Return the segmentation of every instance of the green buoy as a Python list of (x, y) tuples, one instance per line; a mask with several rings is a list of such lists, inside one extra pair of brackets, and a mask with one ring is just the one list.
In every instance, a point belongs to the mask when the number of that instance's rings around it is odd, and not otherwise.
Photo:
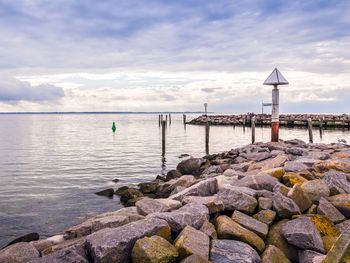
[(112, 127), (112, 131), (115, 132), (116, 131), (116, 127), (115, 122), (113, 122)]

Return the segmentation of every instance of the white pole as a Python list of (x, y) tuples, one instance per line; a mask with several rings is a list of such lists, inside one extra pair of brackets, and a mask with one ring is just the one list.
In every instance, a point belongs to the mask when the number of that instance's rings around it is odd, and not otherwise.
[(271, 134), (271, 141), (274, 142), (278, 142), (279, 138), (279, 93), (278, 86), (276, 85), (274, 85), (274, 87), (272, 91), (272, 108), (271, 129), (272, 127)]

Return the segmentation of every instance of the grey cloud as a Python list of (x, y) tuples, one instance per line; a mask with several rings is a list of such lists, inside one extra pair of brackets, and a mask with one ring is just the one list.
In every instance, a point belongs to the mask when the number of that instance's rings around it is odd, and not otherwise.
[(6, 103), (15, 104), (21, 101), (39, 102), (52, 101), (57, 101), (65, 96), (63, 89), (59, 87), (49, 84), (43, 84), (36, 86), (31, 85), (29, 82), (20, 81), (14, 78), (6, 77), (0, 78), (0, 101)]
[(221, 90), (223, 88), (202, 88), (201, 91), (209, 93), (211, 93), (217, 90)]
[(162, 98), (166, 101), (175, 101), (176, 99), (174, 96), (165, 94), (162, 94), (161, 97)]

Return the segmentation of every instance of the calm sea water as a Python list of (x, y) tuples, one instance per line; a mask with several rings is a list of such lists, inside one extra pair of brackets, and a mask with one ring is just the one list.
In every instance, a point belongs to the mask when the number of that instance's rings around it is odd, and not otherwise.
[[(161, 131), (158, 125), (158, 115), (154, 114), (66, 114), (16, 115), (0, 115), (0, 247), (15, 237), (31, 232), (37, 232), (42, 236), (49, 236), (81, 221), (88, 216), (99, 213), (120, 208), (119, 198), (109, 199), (93, 195), (96, 191), (111, 187), (116, 188), (126, 184), (133, 184), (154, 179), (158, 175), (176, 167), (180, 154), (188, 154), (198, 157), (205, 155), (204, 127), (188, 125), (184, 128), (181, 115), (172, 115), (172, 123), (167, 129), (167, 140), (165, 160), (161, 157)], [(210, 153), (219, 152), (250, 143), (251, 137), (250, 128), (234, 127), (224, 127), (212, 126), (210, 130)], [(313, 132), (315, 142), (335, 142), (339, 139), (345, 139), (350, 143), (350, 132), (346, 130), (326, 130), (321, 138), (317, 129)], [(282, 129), (280, 135), (282, 139), (297, 138), (308, 141), (307, 129)], [(256, 141), (268, 141), (270, 136), (270, 128), (256, 127)], [(114, 135), (111, 130), (112, 121), (116, 122), (117, 130)], [(111, 182), (116, 178), (121, 179), (118, 184)]]

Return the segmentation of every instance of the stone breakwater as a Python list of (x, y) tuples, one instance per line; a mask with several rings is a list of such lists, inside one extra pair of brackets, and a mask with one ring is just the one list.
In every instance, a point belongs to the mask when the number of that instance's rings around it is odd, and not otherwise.
[(311, 263), (350, 262), (350, 146), (342, 144), (307, 144), (299, 140), (289, 140), (276, 143), (258, 143), (218, 154), (208, 155), (202, 158), (189, 158), (179, 163), (176, 170), (169, 171), (165, 178), (159, 176), (154, 181), (142, 183), (137, 187), (122, 187), (115, 191), (127, 207), (111, 212), (98, 215), (55, 236), (44, 239), (15, 243), (0, 251), (0, 262), (11, 263), (15, 262), (46, 263), (68, 262), (139, 263), (147, 262), (158, 263), (178, 262), (185, 263), (203, 262), (224, 263), (228, 262), (253, 263), (286, 263), (290, 262)]
[[(322, 114), (280, 114), (280, 125), (289, 127), (298, 126), (307, 126), (309, 117), (312, 121), (313, 125), (324, 128), (350, 128), (350, 115), (345, 114), (341, 115)], [(207, 115), (209, 116), (202, 115), (186, 123), (188, 124), (203, 125), (208, 121), (210, 125), (250, 125), (252, 117), (255, 116), (255, 121), (256, 125), (271, 125), (271, 114), (239, 114), (237, 115)]]

